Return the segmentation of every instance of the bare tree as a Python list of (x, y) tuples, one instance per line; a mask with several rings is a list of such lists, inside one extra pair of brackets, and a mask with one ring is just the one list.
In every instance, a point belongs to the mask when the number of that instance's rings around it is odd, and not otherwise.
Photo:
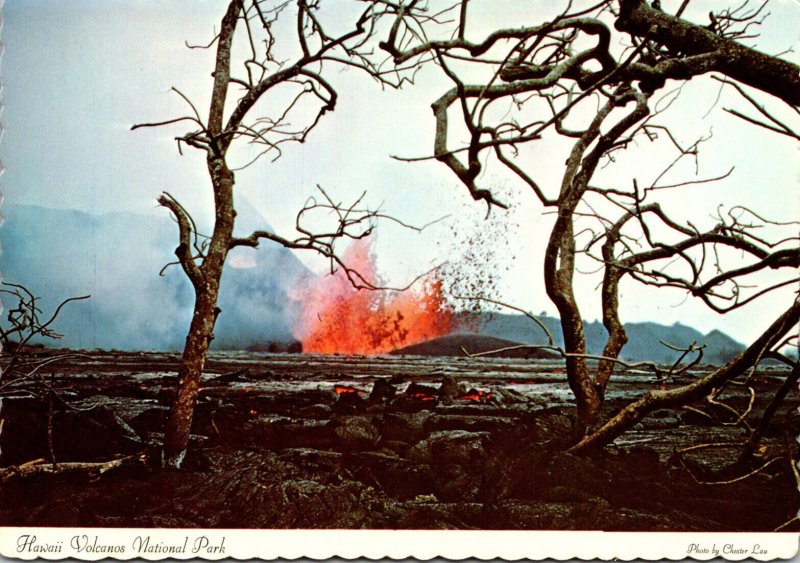
[[(328, 67), (354, 67), (365, 70), (382, 79), (360, 52), (371, 33), (377, 8), (369, 5), (359, 11), (345, 32), (333, 35), (324, 24), (320, 12), (320, 2), (308, 0), (274, 3), (263, 0), (231, 0), (219, 26), (219, 32), (205, 48), (217, 47), (210, 106), (205, 119), (183, 92), (174, 90), (189, 106), (190, 114), (163, 122), (140, 124), (132, 128), (191, 123), (195, 129), (176, 138), (180, 150), (184, 144), (204, 152), (213, 194), (215, 215), (211, 235), (200, 234), (190, 213), (171, 194), (165, 193), (157, 201), (171, 211), (179, 227), (179, 244), (175, 252), (179, 263), (195, 290), (195, 306), (180, 366), (177, 396), (171, 409), (164, 439), (164, 465), (179, 468), (186, 453), (199, 382), (220, 310), (217, 305), (221, 277), (228, 252), (238, 246), (258, 246), (260, 240), (267, 239), (293, 249), (310, 249), (328, 258), (333, 267), (345, 267), (348, 276), (357, 286), (368, 287), (372, 284), (337, 259), (334, 245), (338, 239), (367, 237), (380, 214), (363, 207), (360, 200), (347, 207), (336, 202), (323, 191), (320, 199), (312, 199), (298, 215), (297, 238), (285, 238), (268, 231), (256, 231), (246, 237), (234, 237), (235, 212), (234, 197), (235, 174), (228, 158), (229, 150), (235, 142), (249, 143), (260, 149), (255, 159), (265, 155), (279, 156), (284, 145), (291, 142), (302, 143), (324, 115), (336, 108), (337, 89), (323, 76)], [(315, 233), (305, 224), (308, 212), (321, 209), (334, 213), (336, 226), (328, 232)], [(289, 21), (294, 32), (293, 40), (287, 40), (275, 30)], [(257, 104), (268, 111), (270, 115), (252, 115)]]
[[(729, 110), (734, 116), (796, 140), (797, 127), (789, 122), (800, 114), (800, 67), (777, 56), (766, 55), (746, 45), (766, 16), (766, 3), (752, 8), (749, 3), (709, 13), (709, 22), (691, 22), (681, 18), (691, 1), (675, 2), (671, 13), (657, 1), (651, 5), (641, 0), (602, 0), (594, 3), (562, 2), (563, 10), (516, 27), (488, 29), (469, 18), (479, 3), (466, 0), (439, 2), (373, 0), (371, 4), (392, 14), (382, 47), (398, 66), (437, 66), (453, 86), (432, 103), (436, 126), (431, 157), (447, 165), (476, 201), (485, 202), (489, 210), (508, 207), (486, 184), (486, 170), (501, 171), (522, 184), (544, 210), (555, 216), (542, 263), (545, 287), (561, 318), (568, 382), (577, 400), (574, 452), (605, 445), (652, 410), (697, 400), (747, 370), (781, 345), (800, 319), (800, 302), (792, 295), (784, 312), (732, 362), (690, 385), (671, 391), (649, 393), (597, 428), (605, 391), (627, 339), (619, 311), (619, 286), (624, 278), (650, 285), (681, 290), (721, 313), (748, 305), (767, 294), (796, 286), (800, 254), (796, 225), (770, 221), (745, 206), (719, 210), (713, 226), (700, 230), (687, 219), (668, 215), (659, 204), (660, 193), (726, 178), (731, 170), (712, 177), (668, 183), (665, 176), (680, 160), (696, 159), (704, 138), (688, 145), (680, 143), (675, 124), (661, 123), (660, 116), (685, 81), (711, 73), (727, 88), (732, 88), (759, 114), (756, 118), (738, 109)], [(602, 313), (608, 337), (602, 356), (589, 357), (574, 277), (580, 260), (602, 269)], [(674, 154), (651, 184), (641, 187), (637, 178), (622, 177), (609, 186), (600, 184), (599, 170), (643, 143), (659, 143)], [(551, 141), (570, 142), (560, 184), (547, 187), (539, 177), (530, 146)], [(687, 368), (681, 361), (697, 350), (684, 350), (675, 370)], [(765, 95), (773, 110), (756, 99)]]
[[(3, 281), (0, 285), (0, 296), (6, 308), (6, 314), (0, 322), (0, 415), (3, 408), (3, 398), (8, 395), (27, 396), (43, 402), (48, 406), (46, 422), (48, 457), (29, 461), (21, 465), (0, 467), (0, 484), (5, 485), (10, 482), (46, 476), (69, 476), (97, 478), (108, 471), (132, 464), (147, 464), (147, 456), (145, 452), (104, 462), (79, 462), (57, 463), (54, 444), (54, 405), (78, 411), (88, 411), (93, 407), (77, 407), (69, 402), (59, 387), (43, 372), (56, 366), (85, 357), (84, 353), (62, 352), (38, 354), (32, 346), (45, 339), (58, 340), (64, 336), (53, 328), (64, 307), (74, 302), (90, 299), (89, 295), (68, 298), (63, 300), (48, 314), (44, 313), (40, 298), (24, 285)], [(5, 416), (0, 417), (0, 432), (4, 428)]]
[(70, 353), (54, 355), (43, 359), (33, 357), (26, 348), (42, 339), (58, 340), (64, 336), (53, 328), (63, 308), (73, 302), (89, 299), (89, 295), (68, 298), (61, 301), (48, 316), (42, 309), (41, 300), (26, 286), (2, 280), (0, 284), (0, 294), (6, 307), (5, 318), (0, 321), (0, 380), (0, 394), (7, 389), (26, 384), (32, 383), (46, 394), (53, 392), (41, 373), (42, 368), (80, 355)]
[(1, 281), (0, 286), (0, 292), (7, 304), (5, 318), (0, 325), (0, 349), (12, 355), (19, 349), (31, 344), (37, 338), (59, 339), (64, 336), (56, 331), (52, 327), (63, 308), (71, 302), (89, 299), (89, 295), (68, 298), (60, 302), (49, 316), (44, 316), (39, 299), (27, 286), (6, 281)]

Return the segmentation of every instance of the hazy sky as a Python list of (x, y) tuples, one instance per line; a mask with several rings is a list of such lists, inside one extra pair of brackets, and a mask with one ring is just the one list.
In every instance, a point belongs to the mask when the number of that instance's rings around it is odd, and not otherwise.
[[(186, 106), (169, 88), (176, 86), (203, 108), (207, 105), (213, 52), (186, 49), (184, 42), (207, 43), (225, 8), (224, 1), (103, 0), (5, 0), (3, 7), (2, 114), (4, 129), (0, 151), (5, 170), (0, 181), (6, 201), (103, 212), (122, 209), (150, 215), (167, 213), (154, 202), (164, 189), (199, 213), (210, 210), (210, 195), (202, 154), (189, 149), (181, 158), (173, 138), (185, 131), (180, 127), (129, 131), (133, 123), (166, 119), (185, 114)], [(422, 74), (418, 88), (401, 92), (381, 91), (365, 78), (350, 71), (333, 78), (341, 88), (338, 109), (324, 119), (307, 144), (290, 146), (276, 164), (265, 160), (237, 175), (237, 194), (247, 199), (280, 232), (289, 233), (297, 211), (318, 183), (345, 202), (367, 190), (368, 202), (413, 224), (423, 224), (446, 215), (450, 218), (418, 235), (382, 224), (375, 247), (380, 267), (390, 284), (400, 285), (457, 252), (476, 228), (501, 260), (493, 265), (502, 274), (500, 298), (534, 311), (554, 312), (541, 282), (541, 253), (551, 220), (522, 188), (503, 176), (481, 178), (517, 203), (512, 210), (484, 220), (485, 206), (473, 202), (451, 173), (437, 162), (399, 163), (389, 155), (422, 156), (431, 152), (433, 124), (430, 103), (450, 86), (436, 74)], [(714, 132), (700, 158), (700, 176), (716, 175), (735, 165), (735, 173), (720, 186), (684, 189), (665, 199), (665, 205), (702, 224), (719, 204), (749, 203), (773, 219), (790, 220), (800, 216), (797, 192), (800, 171), (796, 142), (741, 123), (721, 110), (739, 102), (729, 92), (715, 105), (718, 90), (701, 81), (688, 85), (670, 111), (684, 142)], [(758, 334), (790, 298), (788, 292), (724, 319), (677, 293), (657, 294), (628, 285), (624, 288), (623, 321), (683, 322), (704, 331), (720, 328), (743, 342)], [(772, 0), (772, 16), (764, 23), (758, 48), (772, 54), (794, 49), (786, 58), (798, 62), (800, 6), (795, 0)], [(645, 184), (665, 157), (657, 148), (641, 147), (604, 173), (609, 178), (636, 177)], [(564, 147), (554, 143), (535, 148), (539, 179), (549, 194), (557, 191)], [(582, 312), (589, 320), (599, 317), (597, 299), (592, 298), (598, 278), (589, 276), (579, 285), (586, 292)], [(488, 27), (511, 2), (494, 0), (480, 15)], [(708, 2), (693, 2), (694, 15), (708, 13)], [(93, 241), (98, 253), (109, 251), (109, 241)], [(318, 269), (323, 266), (305, 254), (299, 258)], [(505, 13), (506, 19), (519, 21), (520, 14)], [(677, 1), (663, 1), (668, 11)]]

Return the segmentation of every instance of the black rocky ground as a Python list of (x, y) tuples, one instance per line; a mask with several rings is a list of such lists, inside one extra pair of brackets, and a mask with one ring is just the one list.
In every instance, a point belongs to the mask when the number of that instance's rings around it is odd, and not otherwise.
[[(599, 454), (581, 457), (562, 453), (569, 439), (572, 410), (562, 365), (556, 361), (396, 356), (360, 357), (273, 354), (220, 354), (213, 357), (203, 381), (189, 454), (181, 471), (159, 470), (155, 459), (175, 379), (176, 355), (108, 352), (69, 356), (41, 368), (44, 381), (59, 393), (57, 399), (37, 398), (29, 382), (2, 382), (0, 465), (7, 468), (36, 460), (98, 462), (144, 452), (151, 463), (134, 463), (91, 478), (76, 474), (6, 479), (0, 500), (0, 525), (244, 528), (394, 528), (648, 530), (773, 530), (794, 517), (800, 501), (790, 460), (796, 457), (798, 395), (793, 393), (779, 411), (761, 449), (748, 466), (729, 467), (738, 454), (735, 447), (704, 448), (679, 455), (677, 450), (705, 443), (738, 442), (744, 437), (742, 425), (724, 424), (737, 418), (727, 407), (697, 404), (693, 408), (656, 412)], [(733, 386), (719, 398), (739, 413), (754, 403), (745, 421), (754, 423), (786, 373), (776, 369), (754, 374), (745, 386)], [(607, 398), (608, 414), (648, 388), (685, 382), (659, 383), (649, 374), (630, 372), (613, 377)], [(774, 458), (761, 472), (739, 479)]]

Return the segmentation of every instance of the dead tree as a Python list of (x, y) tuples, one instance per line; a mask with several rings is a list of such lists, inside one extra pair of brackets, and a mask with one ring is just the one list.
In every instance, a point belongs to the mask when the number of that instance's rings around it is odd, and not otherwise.
[(49, 460), (41, 458), (16, 466), (0, 467), (0, 485), (5, 485), (9, 482), (51, 476), (68, 476), (83, 478), (97, 478), (106, 472), (126, 465), (147, 463), (146, 452), (101, 463), (86, 462), (58, 463), (55, 457), (53, 443), (54, 421), (54, 404), (77, 410), (91, 410), (74, 407), (66, 400), (61, 391), (43, 372), (56, 366), (83, 357), (81, 353), (65, 352), (36, 353), (35, 345), (41, 344), (43, 340), (57, 340), (64, 336), (53, 328), (63, 308), (73, 302), (89, 299), (89, 295), (63, 299), (49, 315), (44, 312), (40, 298), (24, 285), (3, 281), (0, 285), (0, 299), (5, 307), (5, 316), (0, 322), (0, 432), (7, 417), (3, 413), (2, 399), (8, 395), (17, 395), (21, 392), (49, 404), (47, 415), (47, 444), (49, 451)]
[[(215, 213), (211, 234), (205, 237), (200, 234), (190, 213), (170, 194), (164, 193), (157, 201), (171, 211), (179, 227), (179, 244), (175, 252), (179, 263), (194, 288), (195, 303), (178, 377), (178, 392), (170, 413), (164, 439), (164, 465), (176, 468), (180, 466), (186, 452), (199, 383), (220, 310), (217, 305), (221, 277), (228, 252), (236, 246), (257, 246), (262, 238), (296, 249), (310, 249), (330, 259), (332, 266), (345, 266), (337, 259), (334, 245), (338, 239), (368, 236), (378, 213), (363, 208), (360, 202), (347, 206), (335, 202), (324, 193), (321, 200), (313, 200), (298, 216), (298, 237), (287, 238), (265, 231), (257, 231), (246, 237), (233, 236), (236, 213), (234, 202), (235, 174), (228, 159), (232, 144), (248, 142), (260, 149), (257, 158), (267, 154), (277, 157), (287, 143), (304, 141), (326, 113), (334, 110), (337, 100), (336, 88), (324, 75), (329, 67), (356, 67), (384, 80), (364, 57), (360, 50), (372, 33), (376, 10), (371, 6), (360, 6), (348, 30), (334, 36), (325, 25), (317, 1), (303, 0), (275, 3), (258, 0), (231, 0), (219, 26), (219, 31), (207, 48), (216, 48), (210, 106), (205, 119), (182, 92), (175, 90), (190, 106), (190, 114), (166, 121), (136, 125), (132, 128), (191, 123), (195, 129), (176, 138), (180, 149), (185, 145), (204, 152), (213, 195)], [(314, 233), (302, 222), (308, 211), (321, 208), (336, 213), (337, 223), (330, 232)], [(357, 286), (368, 287), (371, 283), (350, 269), (346, 273)], [(270, 113), (253, 117), (256, 104)], [(285, 34), (287, 19), (294, 36), (288, 40)], [(279, 43), (282, 50), (280, 56), (276, 52)]]
[[(679, 160), (696, 158), (702, 139), (686, 147), (659, 116), (668, 105), (667, 88), (709, 73), (739, 93), (760, 115), (756, 119), (737, 109), (729, 112), (755, 125), (795, 139), (797, 128), (755, 99), (748, 88), (795, 119), (800, 111), (800, 67), (747, 46), (741, 41), (752, 37), (765, 16), (764, 8), (745, 5), (711, 14), (713, 25), (681, 19), (690, 1), (662, 10), (640, 0), (608, 0), (592, 3), (562, 2), (562, 12), (516, 27), (489, 29), (470, 19), (471, 0), (443, 2), (372, 2), (392, 15), (381, 47), (398, 66), (437, 66), (453, 86), (432, 103), (436, 127), (431, 157), (447, 165), (476, 201), (484, 202), (489, 210), (507, 207), (484, 183), (486, 170), (506, 174), (525, 187), (542, 208), (554, 216), (542, 267), (546, 291), (560, 314), (568, 381), (577, 401), (574, 452), (604, 445), (653, 409), (689, 403), (759, 362), (764, 355), (780, 346), (800, 318), (800, 305), (791, 291), (800, 261), (796, 226), (764, 220), (755, 210), (736, 208), (720, 212), (717, 223), (702, 231), (686, 220), (667, 215), (659, 205), (660, 193), (725, 178), (730, 173), (669, 184), (661, 179)], [(655, 286), (678, 289), (721, 312), (749, 305), (768, 293), (782, 290), (788, 303), (786, 309), (741, 355), (703, 380), (672, 393), (654, 392), (629, 406), (603, 428), (596, 428), (606, 388), (627, 338), (619, 313), (619, 285), (624, 278)], [(595, 368), (588, 361), (581, 309), (574, 287), (579, 261), (593, 260), (603, 270), (602, 299), (603, 321), (610, 336)], [(637, 177), (622, 177), (611, 186), (599, 185), (598, 171), (643, 142), (660, 143), (676, 155), (650, 185), (640, 187)], [(546, 186), (538, 176), (530, 146), (556, 139), (571, 141), (559, 186)], [(764, 225), (771, 234), (765, 238), (756, 234)], [(757, 279), (767, 270), (771, 280)]]
[(27, 357), (26, 348), (33, 344), (40, 344), (42, 339), (57, 340), (64, 336), (58, 332), (53, 327), (63, 308), (70, 303), (90, 299), (89, 295), (67, 298), (60, 302), (49, 316), (43, 312), (39, 298), (25, 285), (4, 281), (0, 285), (0, 297), (5, 307), (5, 317), (0, 323), (0, 377), (7, 380), (0, 385), (0, 392), (8, 385), (12, 385), (20, 381), (25, 382), (42, 379), (38, 373), (43, 363), (51, 364), (72, 355), (62, 354), (39, 361)]

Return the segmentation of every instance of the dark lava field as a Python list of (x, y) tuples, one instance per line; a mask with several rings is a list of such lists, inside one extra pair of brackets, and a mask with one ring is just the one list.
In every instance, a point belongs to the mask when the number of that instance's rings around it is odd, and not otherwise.
[[(177, 354), (38, 350), (36, 380), (1, 380), (0, 524), (7, 526), (57, 526), (227, 528), (342, 528), (729, 531), (798, 531), (798, 476), (792, 461), (797, 459), (798, 394), (794, 391), (780, 406), (754, 457), (735, 464), (748, 427), (753, 427), (789, 372), (779, 367), (766, 367), (727, 387), (715, 400), (653, 413), (602, 451), (584, 457), (566, 454), (574, 408), (561, 361), (496, 358), (230, 353), (213, 354), (206, 368), (189, 451), (182, 470), (164, 470), (159, 467), (159, 446), (176, 378)], [(703, 372), (703, 368), (676, 381), (660, 381), (645, 371), (627, 370), (615, 375), (608, 389), (604, 417), (649, 389), (685, 384)], [(97, 463), (123, 460), (107, 470), (25, 471), (33, 467)]]

